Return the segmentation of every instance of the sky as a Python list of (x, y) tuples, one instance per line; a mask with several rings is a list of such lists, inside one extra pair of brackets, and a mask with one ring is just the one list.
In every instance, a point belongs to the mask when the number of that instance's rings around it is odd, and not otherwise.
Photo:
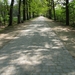
[[(9, 4), (11, 3), (11, 0), (8, 0)], [(16, 4), (16, 0), (14, 0), (15, 2)]]
[(9, 4), (11, 1), (12, 0), (8, 0)]
[[(11, 0), (8, 0), (9, 3), (11, 3)], [(68, 0), (71, 1), (73, 0)], [(55, 1), (57, 0), (53, 0)], [(16, 3), (16, 0), (15, 1)]]

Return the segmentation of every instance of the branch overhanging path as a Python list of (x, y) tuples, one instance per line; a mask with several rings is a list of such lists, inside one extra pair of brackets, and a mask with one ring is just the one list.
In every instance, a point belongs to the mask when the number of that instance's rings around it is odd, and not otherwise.
[(21, 33), (18, 34), (15, 39), (11, 41), (0, 50), (0, 75), (75, 75), (75, 61), (66, 49), (63, 44), (57, 36), (48, 25), (52, 23), (48, 23), (48, 19), (45, 18), (41, 16), (37, 18), (33, 20), (32, 20), (31, 24), (27, 26), (27, 28), (22, 30)]

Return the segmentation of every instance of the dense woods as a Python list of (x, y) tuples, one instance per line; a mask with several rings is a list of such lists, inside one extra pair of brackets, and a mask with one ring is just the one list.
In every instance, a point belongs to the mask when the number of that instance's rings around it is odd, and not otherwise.
[(49, 18), (49, 19), (53, 19), (53, 20), (62, 22), (66, 25), (70, 25), (75, 26), (75, 16), (74, 18), (75, 12), (75, 0), (0, 0), (0, 26), (11, 26), (15, 23), (19, 24), (20, 23), (24, 22), (26, 20), (30, 20), (28, 19), (34, 18), (38, 16), (42, 15)]

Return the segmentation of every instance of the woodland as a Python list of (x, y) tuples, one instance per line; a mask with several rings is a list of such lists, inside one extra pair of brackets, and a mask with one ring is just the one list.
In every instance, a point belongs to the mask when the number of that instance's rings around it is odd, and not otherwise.
[(68, 25), (75, 26), (75, 0), (0, 0), (0, 28), (1, 26), (5, 26), (5, 27), (14, 25), (14, 23), (18, 24), (22, 23), (27, 20), (29, 20), (33, 18), (37, 17), (41, 15), (50, 19), (52, 19), (56, 21), (62, 22), (66, 25)]

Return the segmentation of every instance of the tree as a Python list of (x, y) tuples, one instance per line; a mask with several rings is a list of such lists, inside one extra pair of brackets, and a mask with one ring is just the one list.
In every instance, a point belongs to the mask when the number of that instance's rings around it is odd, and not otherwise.
[(32, 0), (29, 0), (29, 20), (31, 17), (31, 3), (30, 5), (31, 1)]
[(38, 16), (41, 15), (46, 15), (46, 14), (48, 10), (48, 2), (45, 0), (32, 0), (31, 3), (31, 11), (33, 15), (32, 14), (33, 18)]
[(4, 26), (8, 20), (8, 14), (9, 8), (8, 1), (6, 0), (2, 1), (0, 1), (0, 21), (3, 25), (4, 22)]
[(55, 8), (55, 4), (54, 0), (47, 0), (48, 2), (48, 8), (49, 6), (48, 14), (48, 18), (50, 18), (50, 19), (54, 18), (55, 21), (56, 19)]
[(26, 9), (27, 13), (26, 11), (27, 19), (28, 21), (29, 19), (29, 2), (28, 4), (29, 0), (26, 0)]
[(21, 21), (21, 0), (19, 0), (19, 4), (18, 13), (18, 25)]
[(50, 0), (48, 1), (49, 5), (48, 3), (49, 9), (49, 18), (52, 19), (52, 0)]
[(66, 0), (66, 25), (69, 25), (69, 0)]
[(56, 20), (55, 9), (54, 0), (52, 0), (53, 11), (54, 19), (55, 20)]
[(70, 16), (69, 21), (72, 26), (75, 26), (75, 15), (74, 17), (75, 13), (75, 9), (74, 11), (75, 7), (75, 0), (74, 0), (70, 2), (69, 5), (69, 11), (70, 9), (69, 14), (69, 18)]
[(26, 19), (26, 0), (23, 0), (23, 21), (27, 20)]
[(14, 0), (11, 0), (10, 10), (9, 15), (9, 25), (7, 26), (11, 26), (12, 24), (13, 14), (13, 10)]

